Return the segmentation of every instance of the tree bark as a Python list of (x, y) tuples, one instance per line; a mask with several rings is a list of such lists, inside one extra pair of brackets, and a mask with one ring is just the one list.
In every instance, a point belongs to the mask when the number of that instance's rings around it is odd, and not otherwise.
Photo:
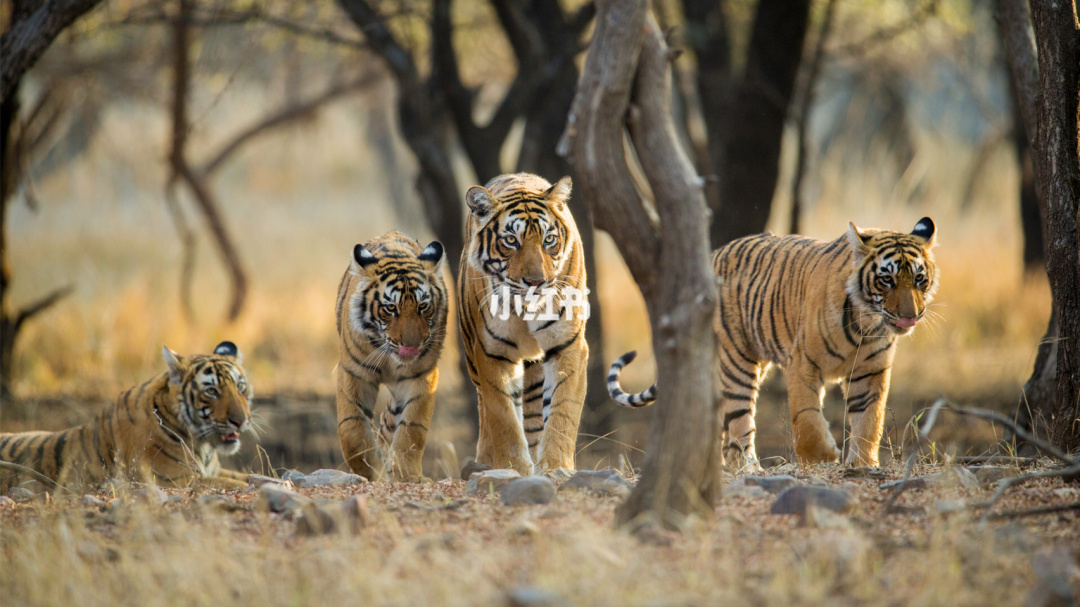
[[(50, 0), (41, 3), (35, 10), (27, 11), (13, 8), (11, 25), (0, 37), (0, 55), (3, 59), (0, 69), (0, 102), (5, 101), (13, 94), (21, 77), (32, 67), (60, 33), (80, 17), (100, 3), (102, 0)], [(27, 4), (21, 1), (13, 4)]]
[[(616, 514), (620, 523), (657, 524), (680, 529), (691, 514), (710, 516), (717, 489), (717, 427), (711, 392), (714, 339), (711, 323), (716, 301), (715, 282), (708, 263), (707, 209), (700, 179), (676, 136), (670, 110), (669, 65), (671, 58), (655, 20), (647, 13), (645, 1), (599, 0), (594, 36), (560, 150), (569, 154), (599, 227), (610, 232), (647, 300), (658, 364), (658, 385), (664, 403), (655, 410), (641, 481)], [(626, 125), (630, 126), (630, 140), (656, 202), (654, 215), (631, 181), (623, 146)]]
[(1047, 268), (1059, 330), (1057, 344), (1056, 390), (1053, 405), (1044, 411), (1048, 426), (1050, 442), (1068, 452), (1080, 448), (1080, 236), (1080, 158), (1078, 154), (1080, 83), (1080, 30), (1074, 3), (1051, 0), (1032, 0), (1032, 17), (1037, 44), (1039, 94), (1036, 102), (1037, 132), (1035, 143), (1040, 189), (1043, 195), (1046, 244)]
[(709, 131), (709, 138), (721, 138), (718, 155), (712, 159), (720, 182), (709, 202), (714, 214), (710, 232), (712, 247), (717, 248), (738, 237), (764, 231), (768, 222), (779, 173), (779, 163), (784, 126), (793, 95), (809, 20), (810, 0), (759, 0), (754, 21), (744, 72), (730, 105), (724, 111), (725, 119), (712, 121), (721, 131)]

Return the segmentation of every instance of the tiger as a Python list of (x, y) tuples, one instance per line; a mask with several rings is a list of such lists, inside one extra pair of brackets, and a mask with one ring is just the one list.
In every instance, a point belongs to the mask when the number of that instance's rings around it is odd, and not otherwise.
[[(511, 468), (523, 474), (543, 473), (564, 474), (575, 469), (575, 444), (586, 391), (587, 344), (584, 333), (588, 314), (585, 266), (580, 234), (568, 207), (573, 181), (565, 176), (553, 185), (535, 174), (520, 173), (496, 176), (484, 186), (472, 186), (465, 195), (469, 211), (458, 279), (459, 323), (469, 374), (478, 394), (479, 426), (476, 461), (497, 468)], [(509, 314), (509, 300), (515, 300), (514, 314)], [(519, 307), (517, 301), (539, 304)]]
[[(442, 244), (436, 240), (422, 250), (416, 240), (401, 232), (395, 230), (355, 247), (337, 292), (336, 311), (339, 352), (336, 381), (337, 428), (341, 449), (347, 465), (356, 473), (371, 480), (423, 481), (422, 458), (433, 412), (438, 376), (437, 362), (442, 351), (447, 321), (447, 294), (443, 278), (445, 264)], [(386, 385), (393, 398), (377, 423), (374, 411), (380, 385)]]
[(241, 366), (242, 354), (233, 342), (223, 341), (208, 355), (181, 356), (164, 345), (162, 352), (166, 370), (149, 381), (120, 393), (114, 405), (102, 411), (90, 423), (55, 432), (0, 433), (0, 460), (16, 466), (4, 466), (0, 479), (0, 489), (4, 492), (23, 481), (47, 479), (60, 486), (91, 486), (119, 477), (176, 488), (198, 484), (227, 489), (246, 488), (249, 475), (221, 467), (218, 454), (234, 454), (240, 449), (240, 434), (252, 429), (249, 404), (254, 392)]
[[(714, 370), (714, 401), (721, 415), (722, 459), (750, 471), (761, 470), (755, 447), (757, 396), (763, 379), (772, 365), (784, 367), (796, 459), (803, 464), (839, 461), (840, 453), (823, 414), (823, 397), (826, 384), (841, 383), (851, 430), (846, 465), (878, 466), (887, 395), (898, 336), (910, 335), (927, 314), (939, 281), (932, 250), (936, 243), (934, 221), (924, 216), (910, 233), (860, 228), (850, 221), (845, 235), (829, 242), (793, 235), (758, 234), (737, 239), (712, 253), (712, 266), (721, 286), (713, 325), (718, 339)], [(608, 374), (608, 392), (617, 403), (631, 407), (647, 406), (656, 399), (656, 385), (637, 395), (623, 392), (618, 381), (621, 370), (636, 356), (632, 351), (613, 362)]]

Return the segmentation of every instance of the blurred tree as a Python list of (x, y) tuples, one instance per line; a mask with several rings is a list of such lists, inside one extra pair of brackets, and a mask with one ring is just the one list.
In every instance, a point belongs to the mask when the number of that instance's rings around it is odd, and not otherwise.
[(59, 34), (76, 20), (100, 3), (102, 0), (11, 0), (9, 7), (9, 19), (4, 32), (0, 37), (0, 56), (4, 57), (0, 71), (0, 102), (5, 101), (16, 91), (22, 75), (32, 67)]
[(1032, 0), (1030, 16), (1023, 0), (998, 0), (998, 18), (1026, 132), (1035, 135), (1032, 144), (1042, 210), (1046, 264), (1053, 300), (1053, 308), (1047, 333), (1041, 344), (1032, 375), (1025, 386), (1023, 397), (1017, 416), (1027, 426), (1046, 433), (1052, 443), (1068, 451), (1080, 449), (1080, 151), (1080, 107), (1080, 29), (1075, 2), (1062, 3), (1051, 0)]
[[(670, 110), (669, 63), (677, 55), (668, 49), (644, 0), (599, 0), (596, 29), (560, 149), (574, 165), (598, 226), (612, 235), (648, 305), (663, 410), (656, 408), (640, 483), (616, 512), (619, 522), (680, 528), (691, 513), (710, 517), (718, 489), (718, 427), (711, 386), (714, 369), (714, 335), (711, 324), (716, 301), (715, 280), (710, 269), (706, 203), (701, 181), (677, 136)], [(652, 195), (652, 204), (638, 190), (628, 165), (636, 158)], [(629, 127), (629, 153), (624, 132)]]
[[(573, 171), (555, 152), (558, 135), (562, 131), (577, 82), (577, 68), (574, 61), (581, 49), (581, 35), (593, 18), (594, 8), (588, 3), (575, 13), (565, 12), (556, 0), (493, 0), (491, 4), (517, 62), (515, 77), (485, 124), (476, 122), (477, 95), (465, 85), (460, 76), (461, 64), (453, 40), (456, 28), (452, 18), (452, 0), (434, 0), (430, 22), (430, 73), (424, 78), (420, 73), (421, 60), (402, 44), (389, 25), (394, 13), (390, 4), (374, 5), (364, 0), (338, 0), (339, 4), (365, 35), (373, 50), (380, 55), (398, 82), (398, 117), (403, 135), (420, 165), (418, 185), (433, 230), (444, 243), (450, 260), (460, 259), (463, 233), (461, 195), (452, 169), (453, 137), (457, 138), (480, 184), (511, 169), (503, 164), (502, 153), (515, 123), (525, 122), (516, 170), (535, 172), (552, 181)], [(591, 353), (588, 373), (591, 390), (583, 414), (582, 433), (600, 435), (612, 431), (614, 408), (604, 391), (606, 368), (603, 357), (602, 322), (597, 294), (592, 225), (584, 196), (571, 197), (571, 212), (578, 218), (584, 248), (592, 314), (586, 332)], [(450, 266), (456, 280), (458, 268), (454, 262)], [(464, 61), (477, 59), (466, 55)]]
[(783, 131), (793, 97), (809, 21), (810, 0), (758, 0), (742, 73), (735, 75), (726, 3), (713, 0), (683, 0), (687, 42), (697, 58), (697, 91), (706, 129), (708, 158), (699, 160), (699, 170), (713, 172), (717, 182), (705, 189), (713, 217), (710, 232), (711, 247), (716, 248), (738, 237), (765, 231), (777, 183)]

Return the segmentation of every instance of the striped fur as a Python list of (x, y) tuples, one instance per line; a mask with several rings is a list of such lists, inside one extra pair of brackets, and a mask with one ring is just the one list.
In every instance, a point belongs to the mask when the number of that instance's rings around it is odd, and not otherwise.
[[(182, 357), (164, 347), (163, 354), (168, 370), (148, 381), (121, 394), (115, 404), (84, 425), (56, 432), (32, 432), (0, 435), (0, 460), (28, 468), (62, 485), (94, 485), (119, 475), (169, 486), (185, 486), (198, 482), (225, 488), (243, 488), (249, 475), (221, 468), (217, 453), (234, 454), (240, 447), (239, 434), (249, 429), (251, 388), (240, 365), (240, 353), (233, 342), (221, 342), (212, 354)], [(0, 488), (3, 492), (25, 480), (39, 480), (36, 475), (5, 468), (0, 475)]]
[[(718, 337), (715, 378), (715, 401), (722, 417), (724, 457), (737, 466), (759, 467), (754, 443), (756, 402), (760, 385), (771, 365), (784, 367), (796, 456), (801, 463), (837, 461), (840, 454), (821, 409), (825, 385), (840, 382), (845, 395), (851, 434), (846, 463), (876, 466), (897, 336), (910, 334), (925, 314), (937, 285), (937, 272), (931, 251), (935, 243), (935, 226), (930, 218), (921, 219), (910, 234), (872, 229), (863, 230), (850, 223), (846, 235), (828, 243), (800, 236), (755, 235), (736, 240), (713, 253), (713, 268), (721, 283), (714, 328)], [(657, 387), (637, 395), (625, 395), (618, 386), (618, 373), (628, 361), (626, 355), (612, 366), (608, 390), (619, 403), (633, 407), (651, 404)]]
[[(422, 480), (422, 458), (432, 415), (438, 377), (437, 362), (443, 346), (447, 319), (447, 293), (442, 276), (445, 264), (442, 245), (435, 241), (422, 250), (416, 241), (402, 232), (393, 231), (354, 248), (350, 263), (339, 285), (336, 308), (340, 355), (336, 373), (337, 393), (338, 435), (345, 460), (353, 471), (374, 481), (388, 476), (394, 480)], [(377, 430), (374, 411), (380, 385), (386, 385), (392, 398)]]
[(512, 313), (505, 321), (491, 311), (490, 300), (507, 292), (524, 295), (529, 288), (577, 289), (586, 294), (586, 274), (578, 230), (568, 207), (572, 180), (566, 176), (553, 185), (537, 175), (521, 173), (496, 177), (484, 186), (474, 186), (465, 194), (470, 210), (459, 274), (459, 324), (471, 378), (477, 389), (480, 421), (477, 461), (498, 468), (512, 468), (524, 474), (574, 468), (577, 433), (586, 390), (587, 346), (584, 335), (586, 318), (572, 309), (569, 320), (561, 303), (557, 320), (529, 320)]

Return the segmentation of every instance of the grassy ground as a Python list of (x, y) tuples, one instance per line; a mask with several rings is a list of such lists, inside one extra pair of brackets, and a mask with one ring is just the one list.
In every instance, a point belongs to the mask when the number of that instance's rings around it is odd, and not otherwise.
[[(852, 492), (856, 505), (851, 513), (819, 523), (802, 523), (796, 515), (769, 515), (772, 497), (729, 496), (721, 500), (713, 520), (695, 523), (685, 534), (652, 533), (635, 536), (612, 527), (616, 499), (562, 491), (550, 505), (506, 507), (494, 496), (467, 496), (463, 481), (449, 480), (424, 485), (384, 484), (348, 489), (300, 489), (328, 506), (358, 492), (366, 498), (371, 520), (364, 529), (314, 536), (303, 535), (292, 520), (253, 508), (254, 490), (223, 495), (233, 512), (200, 503), (198, 490), (169, 490), (178, 502), (157, 506), (134, 498), (135, 487), (96, 496), (113, 504), (105, 508), (79, 505), (76, 495), (0, 508), (0, 581), (7, 604), (165, 605), (218, 604), (515, 605), (508, 597), (529, 588), (557, 604), (573, 605), (862, 604), (974, 605), (1022, 603), (1057, 583), (1080, 592), (1080, 511), (993, 521), (983, 528), (974, 513), (938, 514), (938, 500), (985, 499), (990, 489), (941, 489), (906, 492), (899, 500), (901, 513), (887, 514), (879, 480), (845, 480), (836, 467), (796, 471)], [(1080, 491), (1055, 479), (1013, 489), (995, 509), (995, 513), (1075, 502)], [(938, 467), (918, 466), (917, 473), (933, 472)]]

